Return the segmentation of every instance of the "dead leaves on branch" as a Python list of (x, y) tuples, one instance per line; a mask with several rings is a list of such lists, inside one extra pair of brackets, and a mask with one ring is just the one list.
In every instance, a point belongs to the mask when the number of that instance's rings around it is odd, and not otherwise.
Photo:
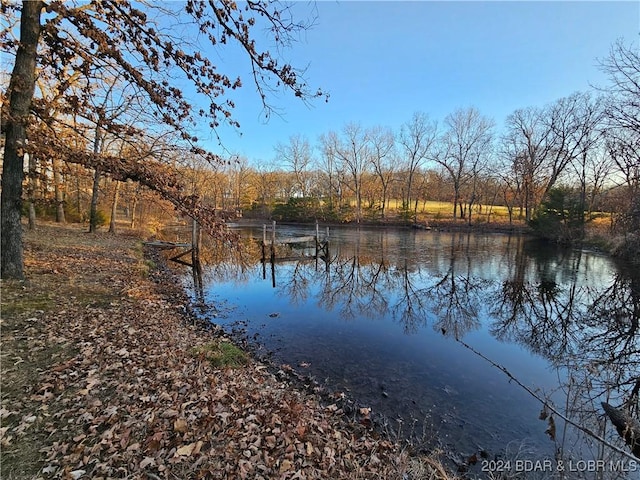
[[(108, 305), (98, 302), (81, 305), (67, 305), (63, 311), (43, 313), (40, 319), (46, 341), (73, 345), (74, 356), (50, 365), (33, 388), (27, 401), (20, 405), (3, 405), (2, 416), (21, 419), (2, 431), (4, 446), (10, 446), (16, 437), (32, 434), (35, 425), (49, 437), (42, 451), (45, 465), (40, 474), (46, 478), (265, 478), (303, 479), (322, 478), (397, 478), (403, 459), (392, 443), (371, 437), (365, 428), (345, 425), (339, 409), (321, 406), (316, 399), (294, 389), (268, 372), (264, 366), (253, 363), (237, 368), (215, 368), (204, 355), (193, 355), (193, 349), (212, 341), (211, 335), (186, 324), (178, 312), (181, 306), (151, 292), (144, 298), (126, 296)], [(124, 257), (111, 263), (110, 274), (119, 277), (118, 292), (132, 291), (133, 285), (148, 281), (127, 273), (134, 267), (132, 259)], [(87, 270), (89, 262), (79, 262), (72, 268), (75, 273)], [(103, 252), (95, 250), (90, 254), (98, 256)], [(30, 265), (38, 265), (37, 259), (31, 259)]]
[(38, 143), (29, 144), (30, 152), (38, 158), (49, 158), (58, 155), (68, 163), (78, 164), (88, 168), (98, 169), (109, 174), (115, 179), (122, 181), (129, 180), (135, 181), (156, 192), (163, 198), (172, 203), (177, 211), (186, 216), (197, 219), (200, 224), (213, 238), (226, 240), (234, 238), (225, 225), (223, 219), (218, 216), (214, 208), (204, 203), (198, 196), (185, 193), (180, 176), (175, 168), (152, 158), (136, 158), (103, 154), (96, 154), (81, 150), (70, 148), (66, 143), (51, 135), (51, 131), (43, 130)]

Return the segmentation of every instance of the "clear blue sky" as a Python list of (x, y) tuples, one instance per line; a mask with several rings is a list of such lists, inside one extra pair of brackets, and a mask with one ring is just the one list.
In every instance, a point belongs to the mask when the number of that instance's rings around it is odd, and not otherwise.
[[(494, 118), (499, 132), (507, 115), (521, 107), (542, 106), (559, 98), (606, 83), (605, 75), (599, 70), (597, 59), (605, 57), (613, 43), (620, 38), (638, 45), (640, 26), (640, 0), (622, 2), (564, 2), (414, 1), (319, 1), (316, 5), (318, 16), (316, 26), (283, 55), (297, 66), (308, 66), (306, 77), (312, 87), (320, 87), (330, 93), (329, 103), (317, 99), (309, 107), (291, 95), (280, 94), (270, 101), (280, 108), (281, 116), (272, 116), (266, 124), (254, 86), (246, 79), (241, 93), (234, 96), (236, 102), (235, 117), (240, 121), (242, 135), (226, 127), (219, 130), (224, 146), (231, 152), (246, 156), (253, 162), (270, 161), (275, 157), (274, 147), (278, 142), (287, 143), (291, 135), (302, 134), (315, 144), (319, 135), (330, 130), (338, 131), (348, 122), (359, 122), (365, 127), (380, 125), (398, 129), (417, 110), (440, 122), (457, 108), (476, 106), (484, 115)], [(221, 52), (221, 68), (234, 64)], [(222, 154), (215, 141), (206, 146)], [(294, 6), (308, 12), (307, 1)]]

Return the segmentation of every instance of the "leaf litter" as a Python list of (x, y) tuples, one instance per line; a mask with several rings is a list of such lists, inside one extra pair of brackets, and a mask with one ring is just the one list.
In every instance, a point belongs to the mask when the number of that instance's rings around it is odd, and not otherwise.
[[(75, 227), (44, 224), (26, 235), (24, 258), (28, 282), (3, 282), (2, 287), (2, 404), (0, 410), (3, 471), (14, 478), (105, 479), (109, 478), (192, 479), (374, 479), (414, 478), (407, 473), (408, 454), (396, 444), (356, 422), (349, 422), (335, 405), (324, 406), (317, 397), (297, 389), (254, 360), (234, 368), (216, 367), (204, 356), (192, 353), (219, 338), (220, 331), (198, 328), (188, 316), (185, 293), (159, 269), (145, 276), (139, 241), (135, 236), (99, 234), (90, 237)], [(20, 451), (37, 451), (39, 458), (21, 459)]]

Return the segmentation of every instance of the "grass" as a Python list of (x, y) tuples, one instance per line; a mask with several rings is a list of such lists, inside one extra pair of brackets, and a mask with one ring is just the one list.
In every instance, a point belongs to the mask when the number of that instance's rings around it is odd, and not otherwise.
[(231, 367), (238, 367), (246, 364), (250, 361), (248, 355), (238, 347), (228, 341), (222, 339), (218, 339), (193, 348), (191, 354), (197, 357), (203, 357), (210, 361), (213, 366), (218, 368)]
[[(453, 203), (442, 201), (419, 201), (417, 211), (417, 216), (420, 221), (444, 220), (443, 221), (453, 220)], [(487, 217), (487, 213), (491, 210), (490, 222), (498, 221), (503, 222), (508, 220), (509, 214), (507, 206), (482, 204), (482, 205), (473, 205), (472, 214), (474, 222), (482, 221), (485, 222)], [(402, 200), (398, 199), (388, 199), (386, 207), (386, 215), (391, 216), (398, 215), (402, 210)], [(520, 210), (514, 208), (513, 214), (515, 222)], [(350, 200), (350, 205), (355, 208), (355, 200)], [(415, 205), (412, 201), (410, 208), (412, 214)]]
[(3, 316), (11, 316), (39, 310), (44, 311), (48, 311), (56, 306), (49, 293), (43, 292), (39, 292), (27, 297), (22, 297), (17, 294), (23, 289), (19, 282), (10, 282), (4, 281), (2, 285), (2, 299), (0, 303), (0, 308)]
[[(20, 412), (25, 412), (24, 404), (29, 402), (35, 386), (40, 383), (42, 373), (58, 362), (63, 362), (73, 357), (77, 352), (66, 342), (49, 342), (41, 318), (43, 311), (52, 309), (56, 306), (51, 299), (40, 294), (19, 299), (9, 305), (5, 304), (6, 297), (16, 296), (21, 290), (16, 282), (2, 282), (3, 300), (1, 325), (2, 331), (1, 373), (2, 383), (2, 430), (0, 434), (0, 441), (2, 448), (2, 478), (12, 479), (35, 478), (43, 464), (40, 447), (52, 439), (46, 429), (46, 424), (50, 416), (55, 414), (55, 404), (50, 408), (43, 407), (37, 414), (30, 417)], [(14, 434), (16, 428), (25, 431), (25, 435)]]

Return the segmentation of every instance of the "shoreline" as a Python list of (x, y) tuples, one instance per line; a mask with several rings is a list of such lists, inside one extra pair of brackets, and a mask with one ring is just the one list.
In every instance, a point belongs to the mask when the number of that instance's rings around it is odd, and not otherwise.
[[(195, 324), (187, 294), (179, 283), (171, 280), (161, 263), (144, 258), (140, 238), (133, 234), (85, 234), (81, 226), (41, 223), (36, 231), (25, 232), (25, 256), (26, 282), (2, 282), (2, 474), (12, 478), (105, 478), (126, 475), (130, 478), (346, 478), (422, 478), (415, 463), (435, 478), (451, 478), (433, 457), (410, 458), (405, 448), (382, 438), (361, 422), (348, 424), (338, 403), (323, 406), (318, 396), (300, 390), (290, 382), (273, 375), (265, 364), (252, 360), (240, 368), (215, 368), (198, 350), (220, 337), (220, 332)], [(368, 418), (368, 412), (355, 412), (359, 420)]]
[[(251, 356), (252, 360), (264, 365), (269, 373), (280, 380), (287, 382), (292, 388), (312, 396), (325, 408), (330, 405), (338, 408), (336, 412), (340, 413), (347, 424), (356, 425), (365, 425), (369, 433), (384, 437), (388, 440), (394, 442), (385, 431), (387, 419), (380, 414), (374, 412), (364, 417), (358, 413), (361, 408), (368, 408), (363, 404), (358, 404), (358, 399), (349, 397), (342, 392), (338, 397), (335, 392), (326, 390), (313, 378), (300, 373), (297, 369), (288, 365), (279, 365), (269, 359), (258, 356), (256, 346), (251, 344), (243, 333), (233, 332), (225, 332), (223, 327), (213, 321), (206, 318), (208, 312), (215, 313), (215, 307), (199, 303), (185, 288), (180, 278), (179, 270), (184, 269), (184, 275), (188, 275), (189, 267), (176, 265), (175, 269), (169, 264), (170, 260), (161, 250), (145, 246), (144, 255), (155, 263), (154, 276), (162, 287), (162, 295), (166, 298), (180, 298), (185, 307), (185, 314), (193, 325), (202, 330), (204, 334), (228, 338)], [(403, 440), (403, 448), (414, 449), (419, 446)]]
[[(512, 224), (495, 222), (491, 223), (473, 223), (470, 225), (465, 222), (441, 221), (435, 220), (429, 222), (428, 225), (422, 222), (417, 223), (395, 222), (363, 222), (359, 223), (351, 222), (318, 222), (323, 227), (360, 228), (382, 229), (419, 230), (449, 232), (495, 233), (531, 233), (531, 228), (525, 224)], [(240, 218), (226, 223), (231, 225), (246, 226), (255, 226), (270, 225), (273, 219), (250, 218)], [(315, 226), (315, 222), (311, 221), (306, 222), (286, 221), (276, 221), (277, 225), (298, 226)]]

